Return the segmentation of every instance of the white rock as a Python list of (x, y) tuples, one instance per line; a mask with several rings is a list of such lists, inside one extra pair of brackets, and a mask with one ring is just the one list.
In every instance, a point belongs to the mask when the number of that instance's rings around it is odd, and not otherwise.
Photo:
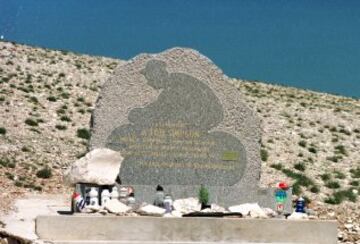
[(252, 211), (252, 215), (255, 217), (265, 216), (266, 214), (257, 203), (247, 203), (243, 204), (232, 206), (228, 208), (230, 212), (239, 212), (244, 216), (248, 216)]
[(250, 216), (253, 218), (269, 218), (269, 217), (265, 211), (258, 205), (256, 204), (258, 206), (254, 206), (254, 208), (250, 210)]
[(110, 185), (115, 184), (115, 180), (119, 172), (121, 164), (123, 158), (120, 153), (109, 149), (104, 148), (102, 149), (95, 149), (87, 154), (83, 157), (76, 161), (65, 174), (65, 180), (68, 184), (72, 185), (78, 183), (89, 183), (101, 185)]
[(352, 224), (345, 224), (344, 227), (349, 230), (352, 229), (353, 229), (354, 225)]
[(211, 204), (211, 210), (213, 210), (215, 212), (224, 212), (222, 213), (226, 212), (226, 209), (216, 204)]
[(171, 212), (172, 216), (175, 217), (182, 217), (182, 213), (179, 211), (175, 210)]
[(124, 204), (119, 201), (120, 200), (114, 199), (110, 199), (112, 200), (107, 201), (104, 207), (105, 209), (111, 213), (117, 214), (124, 213), (130, 210), (131, 208)]
[(277, 215), (277, 214), (273, 209), (269, 208), (263, 208), (264, 213), (265, 212), (268, 217), (276, 217)]
[(87, 211), (84, 212), (98, 212), (100, 210), (100, 206), (96, 205), (92, 206), (94, 205), (89, 205), (85, 207)]
[(180, 213), (185, 214), (193, 212), (196, 212), (201, 210), (201, 205), (198, 199), (196, 198), (188, 198), (184, 199), (178, 199), (173, 202), (173, 206), (175, 210), (179, 211)]
[(163, 215), (165, 213), (165, 209), (152, 205), (148, 204), (149, 205), (146, 205), (140, 208), (139, 211), (141, 213), (149, 215)]
[(305, 220), (309, 219), (308, 215), (306, 213), (302, 213), (294, 212), (287, 218), (290, 220)]

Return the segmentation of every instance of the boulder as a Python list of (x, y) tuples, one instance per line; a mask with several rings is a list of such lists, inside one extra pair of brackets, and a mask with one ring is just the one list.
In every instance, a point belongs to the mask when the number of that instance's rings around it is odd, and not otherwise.
[(125, 213), (131, 209), (131, 208), (124, 204), (119, 201), (120, 200), (114, 199), (110, 199), (112, 200), (107, 201), (104, 207), (107, 211), (111, 213), (118, 214)]
[(188, 198), (184, 199), (179, 199), (175, 200), (173, 204), (174, 210), (175, 210), (183, 214), (187, 214), (193, 212), (197, 212), (201, 210), (201, 205), (198, 199), (196, 198)]
[(157, 216), (161, 216), (165, 213), (165, 209), (163, 208), (162, 208), (152, 205), (149, 204), (142, 207), (138, 210), (139, 213), (145, 215)]
[(123, 158), (120, 153), (106, 148), (102, 148), (100, 149), (95, 149), (91, 151), (81, 158), (74, 163), (72, 165), (65, 174), (65, 180), (68, 184), (73, 185), (77, 183), (87, 183), (101, 185), (111, 185), (115, 184), (115, 180), (119, 172), (120, 168)]
[(268, 217), (266, 213), (258, 204), (259, 203), (244, 203), (246, 204), (242, 204), (234, 206), (229, 207), (229, 211), (232, 212), (240, 212), (244, 217), (249, 215), (250, 216), (253, 218), (266, 218)]
[(294, 212), (286, 219), (293, 220), (305, 220), (309, 219), (309, 216), (305, 213)]

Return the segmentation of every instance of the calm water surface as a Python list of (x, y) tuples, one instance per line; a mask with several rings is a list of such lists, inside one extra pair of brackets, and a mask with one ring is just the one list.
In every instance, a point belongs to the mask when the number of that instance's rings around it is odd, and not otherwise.
[(71, 50), (76, 52), (127, 59), (141, 52), (157, 52), (175, 46), (179, 46), (195, 48), (209, 57), (230, 76), (281, 84), (356, 97), (360, 97), (360, 1), (353, 0), (303, 1), (277, 0), (273, 1), (235, 0), (218, 1), (212, 0), (141, 0), (16, 0), (0, 0), (0, 34), (8, 40), (51, 48)]

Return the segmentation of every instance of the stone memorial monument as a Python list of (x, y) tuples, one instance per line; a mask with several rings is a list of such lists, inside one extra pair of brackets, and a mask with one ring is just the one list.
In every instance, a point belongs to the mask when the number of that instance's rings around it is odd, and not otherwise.
[(108, 148), (119, 152), (124, 159), (119, 170), (119, 178), (122, 184), (133, 186), (138, 200), (152, 203), (157, 185), (161, 185), (165, 191), (175, 198), (196, 197), (201, 184), (209, 190), (211, 202), (226, 206), (247, 202), (258, 202), (261, 206), (275, 208), (274, 189), (262, 189), (258, 187), (261, 167), (260, 154), (260, 132), (259, 121), (253, 111), (247, 107), (238, 90), (231, 85), (227, 76), (207, 58), (194, 50), (181, 48), (174, 48), (158, 54), (141, 54), (117, 68), (114, 74), (102, 87), (91, 121), (92, 135), (90, 143), (91, 149)]

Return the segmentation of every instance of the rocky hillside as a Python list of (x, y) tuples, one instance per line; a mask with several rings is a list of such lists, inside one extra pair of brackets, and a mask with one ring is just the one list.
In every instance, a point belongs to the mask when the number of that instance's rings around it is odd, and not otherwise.
[[(40, 193), (70, 192), (62, 183), (62, 173), (71, 163), (86, 152), (86, 147), (89, 136), (89, 119), (100, 87), (116, 66), (124, 61), (101, 57), (95, 57), (4, 42), (0, 42), (0, 183), (2, 187), (0, 209), (4, 211), (10, 207), (14, 197), (29, 191)], [(357, 239), (360, 234), (359, 218), (360, 214), (358, 195), (360, 188), (360, 100), (286, 87), (233, 79), (234, 89), (239, 89), (249, 106), (253, 108), (261, 119), (263, 136), (261, 156), (263, 161), (261, 180), (262, 186), (273, 185), (281, 179), (293, 184), (295, 194), (307, 197), (312, 203), (320, 218), (338, 218), (341, 224), (339, 238), (345, 242)]]

